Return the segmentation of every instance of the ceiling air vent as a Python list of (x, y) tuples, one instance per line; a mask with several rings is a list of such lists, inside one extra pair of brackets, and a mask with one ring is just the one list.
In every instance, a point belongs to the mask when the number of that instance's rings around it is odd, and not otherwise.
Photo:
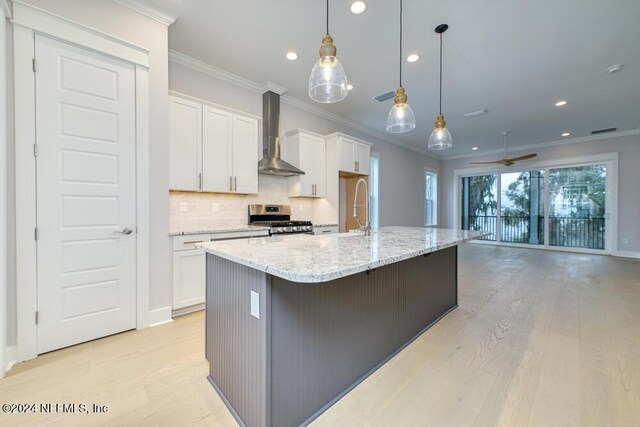
[(613, 132), (617, 130), (616, 126), (612, 128), (601, 129), (597, 130), (591, 131), (592, 136), (593, 135), (605, 133)]
[(374, 99), (379, 102), (382, 102), (395, 97), (395, 91), (391, 91), (378, 95), (373, 98)]

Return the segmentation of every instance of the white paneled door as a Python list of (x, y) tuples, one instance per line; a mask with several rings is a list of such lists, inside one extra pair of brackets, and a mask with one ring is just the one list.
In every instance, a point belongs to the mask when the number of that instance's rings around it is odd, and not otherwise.
[(36, 36), (35, 51), (36, 64), (37, 202), (38, 314), (38, 352), (42, 353), (130, 329), (136, 328), (135, 147), (135, 74), (133, 65), (42, 36)]

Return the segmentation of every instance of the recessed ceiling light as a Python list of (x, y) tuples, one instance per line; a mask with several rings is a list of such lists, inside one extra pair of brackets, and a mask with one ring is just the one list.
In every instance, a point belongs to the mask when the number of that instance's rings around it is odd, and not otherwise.
[(564, 106), (568, 104), (568, 101), (564, 100), (561, 100), (557, 102), (556, 101), (555, 106), (559, 107)]
[(286, 58), (289, 60), (294, 61), (298, 59), (298, 54), (295, 52), (291, 51), (286, 53)]
[(472, 148), (473, 151), (477, 151), (478, 149), (479, 148), (475, 146), (473, 147)]
[(565, 137), (567, 137), (571, 135), (571, 133), (569, 132), (565, 132), (560, 136)]
[(364, 1), (360, 0), (356, 0), (351, 3), (350, 10), (352, 14), (358, 15), (363, 13), (366, 11), (367, 5)]
[(354, 89), (354, 86), (351, 84), (347, 84), (347, 89), (350, 91)]
[(407, 62), (413, 63), (418, 61), (420, 59), (420, 55), (416, 54), (411, 54), (406, 58)]

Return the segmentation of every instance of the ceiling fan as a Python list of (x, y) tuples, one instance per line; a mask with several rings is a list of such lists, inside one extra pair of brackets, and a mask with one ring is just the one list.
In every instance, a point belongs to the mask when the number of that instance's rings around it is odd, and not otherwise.
[(507, 138), (510, 132), (509, 130), (502, 132), (504, 144), (504, 154), (505, 158), (498, 160), (494, 161), (478, 162), (469, 162), (472, 164), (502, 164), (506, 166), (512, 166), (517, 162), (532, 159), (537, 157), (537, 153), (533, 153), (525, 155), (512, 158), (506, 158), (507, 152)]

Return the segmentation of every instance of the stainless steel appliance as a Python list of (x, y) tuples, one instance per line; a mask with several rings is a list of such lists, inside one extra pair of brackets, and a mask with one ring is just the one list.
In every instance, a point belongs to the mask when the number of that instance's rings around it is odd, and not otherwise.
[(274, 235), (297, 234), (313, 234), (313, 224), (309, 221), (295, 221), (291, 220), (291, 207), (288, 205), (275, 205), (253, 204), (248, 206), (249, 225), (258, 225), (270, 227), (270, 234)]

